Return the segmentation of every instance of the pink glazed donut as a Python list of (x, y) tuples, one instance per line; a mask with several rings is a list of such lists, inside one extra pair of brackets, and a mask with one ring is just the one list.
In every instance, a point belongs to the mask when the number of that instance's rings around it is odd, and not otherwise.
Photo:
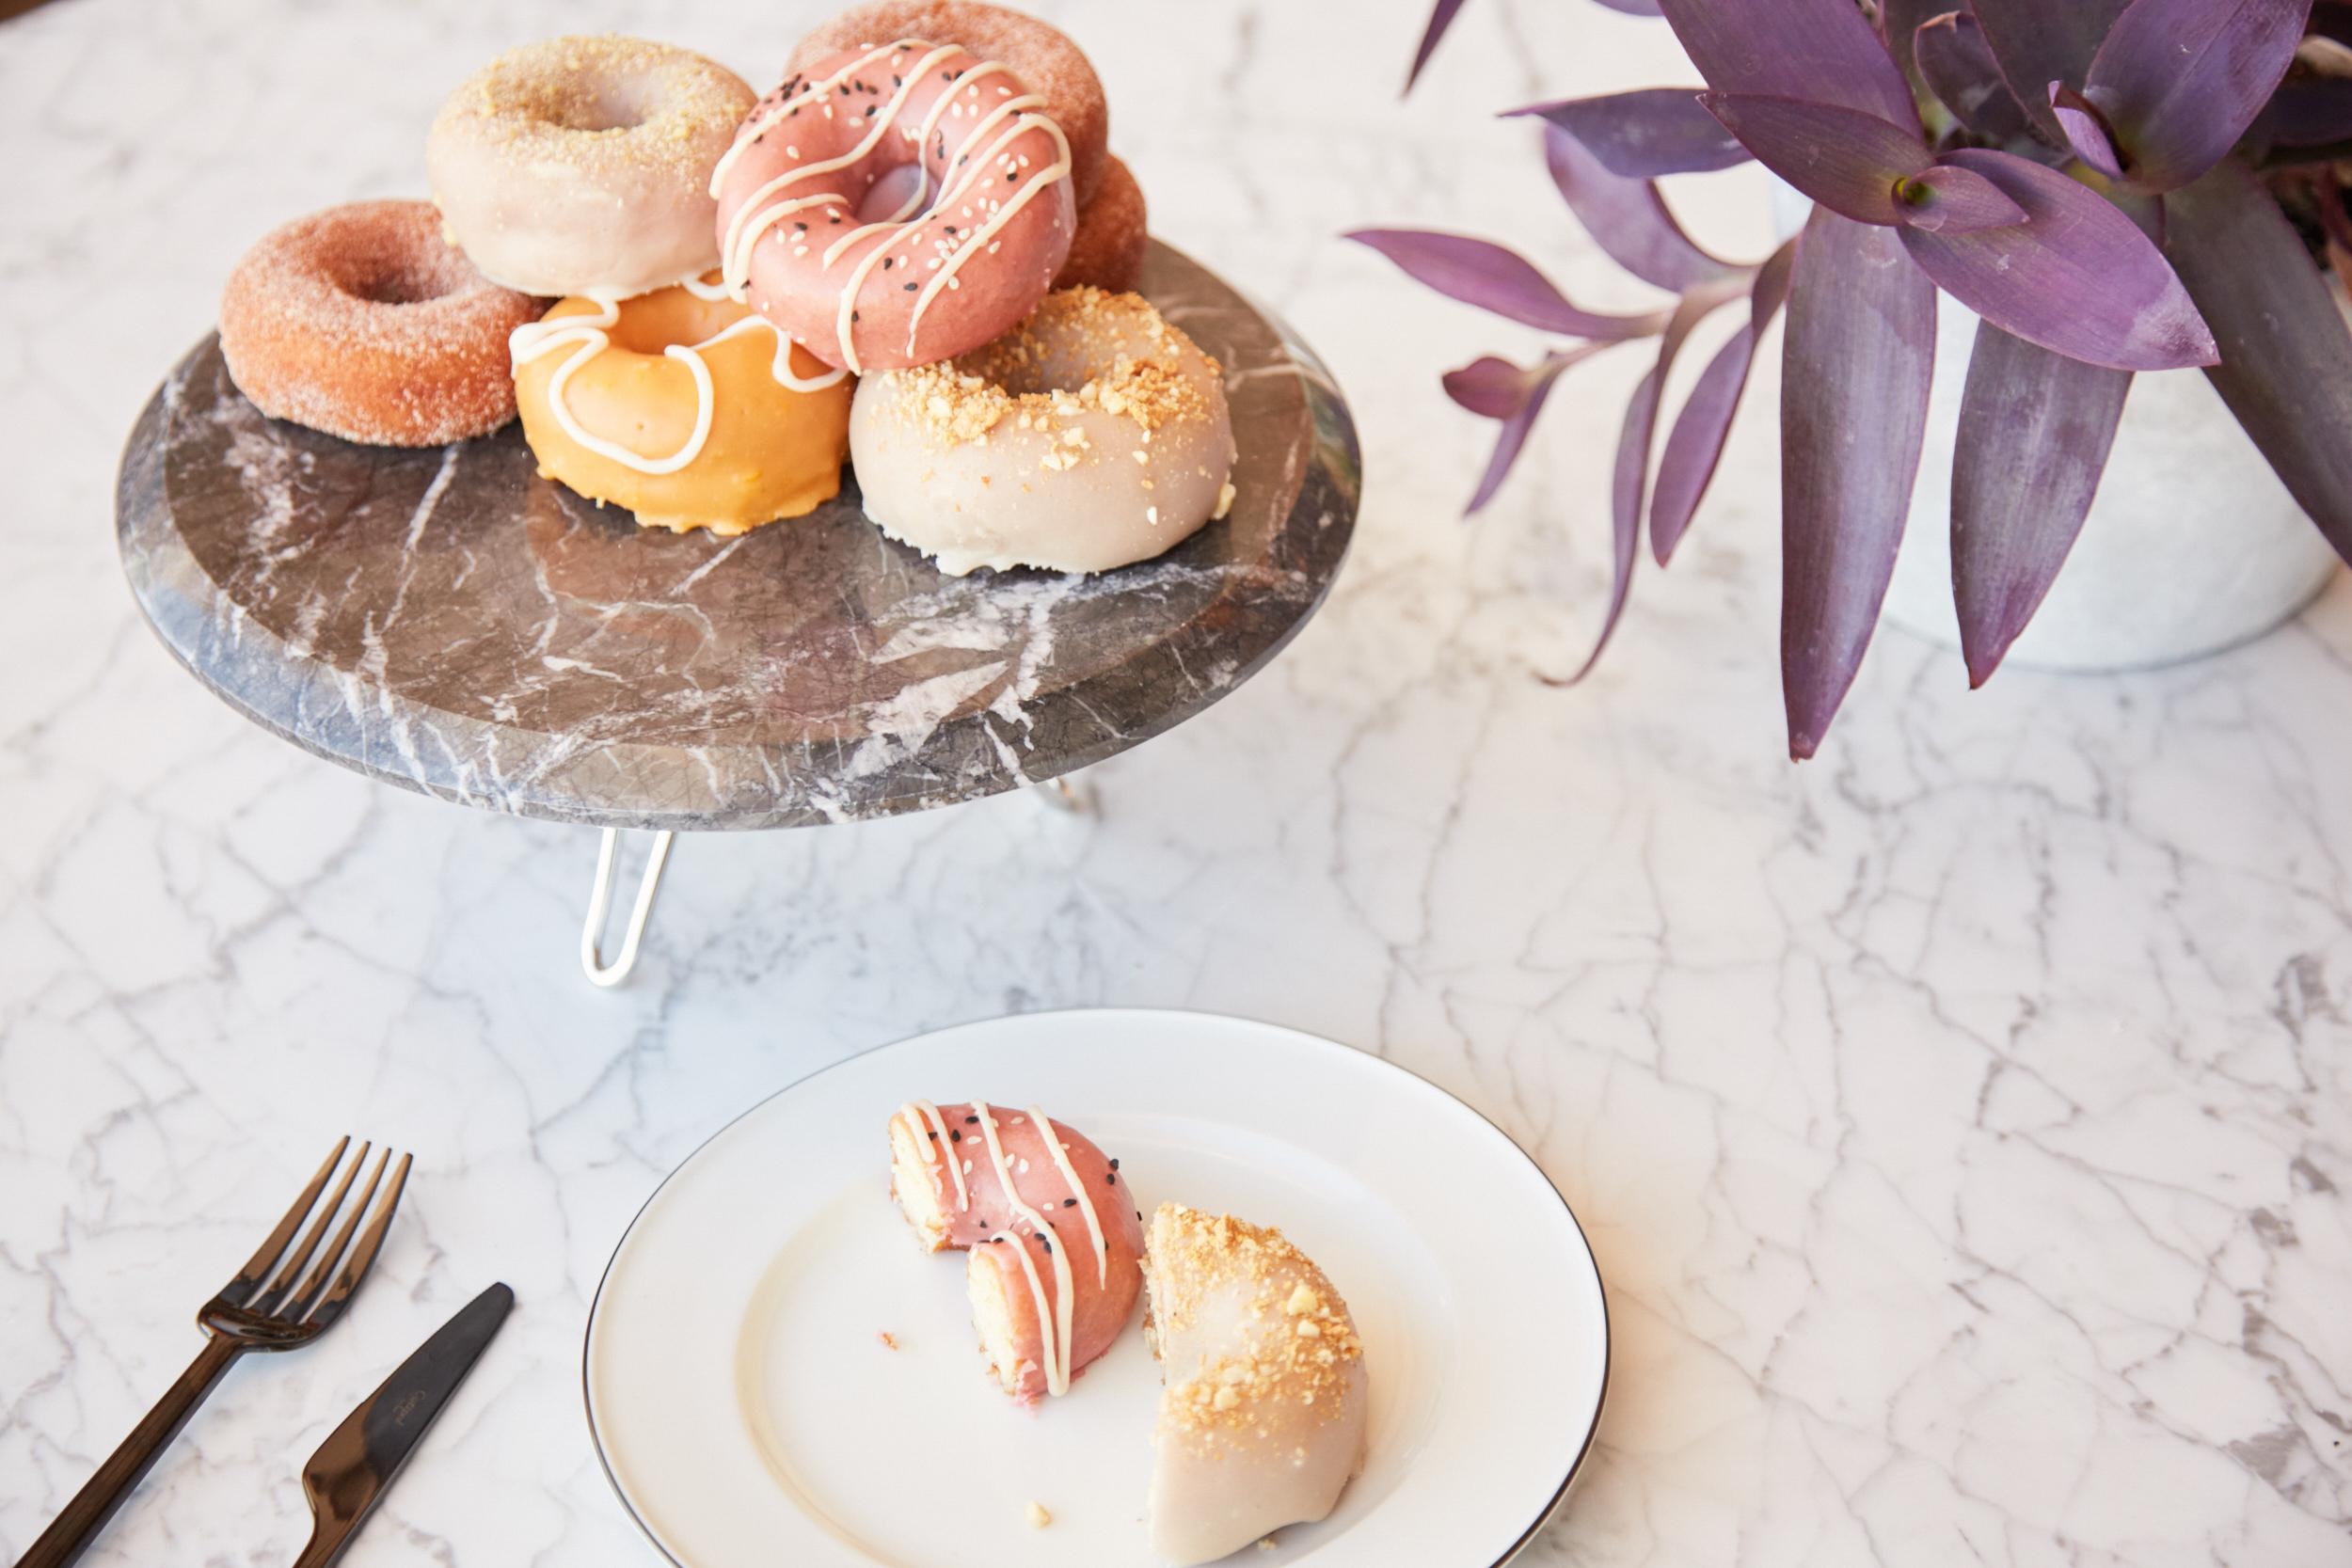
[(1069, 141), (1034, 95), (1001, 63), (982, 60), (958, 46), (909, 40), (830, 55), (760, 102), (712, 174), (723, 277), (729, 289), (822, 360), (858, 373), (939, 362), (992, 341), (1023, 318), (1049, 291), (1068, 254), (1076, 224)]

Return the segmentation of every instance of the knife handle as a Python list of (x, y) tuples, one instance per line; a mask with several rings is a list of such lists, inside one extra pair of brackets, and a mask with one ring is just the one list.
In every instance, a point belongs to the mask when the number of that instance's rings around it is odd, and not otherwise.
[(172, 1386), (104, 1462), (18, 1562), (15, 1568), (66, 1568), (88, 1546), (245, 1348), (223, 1337), (209, 1337), (204, 1348)]

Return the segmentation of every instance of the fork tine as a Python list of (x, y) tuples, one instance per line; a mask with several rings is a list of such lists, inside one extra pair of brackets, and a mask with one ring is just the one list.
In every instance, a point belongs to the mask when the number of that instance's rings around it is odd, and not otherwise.
[(269, 1312), (304, 1271), (322, 1238), (334, 1223), (356, 1176), (365, 1166), (372, 1143), (362, 1141), (358, 1153), (312, 1217), (312, 1222), (295, 1247), (281, 1263), (268, 1284), (257, 1292), (249, 1304), (254, 1310)]
[(339, 1140), (327, 1158), (259, 1249), (222, 1292), (223, 1297), (240, 1306), (278, 1259), (346, 1152), (351, 1141), (347, 1134)]
[[(322, 1330), (334, 1320), (371, 1268), (399, 1205), (410, 1169), (412, 1157), (404, 1153), (392, 1173), (391, 1183), (376, 1205), (372, 1219), (334, 1276), (333, 1289), (322, 1297), (318, 1292), (329, 1273), (326, 1259), (306, 1286), (297, 1304), (300, 1317), (310, 1319)], [(341, 1250), (366, 1202), (364, 1198), (337, 1240), (337, 1253)], [(388, 1148), (378, 1163), (375, 1175), (379, 1179), (391, 1151)], [(369, 1191), (373, 1194), (377, 1182), (372, 1179)]]

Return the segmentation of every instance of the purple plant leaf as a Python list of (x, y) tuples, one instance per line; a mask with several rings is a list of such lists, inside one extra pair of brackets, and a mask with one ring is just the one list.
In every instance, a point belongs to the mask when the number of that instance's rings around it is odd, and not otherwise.
[(1750, 161), (1751, 155), (1699, 102), (1702, 87), (1645, 89), (1606, 96), (1557, 101), (1506, 111), (1506, 116), (1538, 116), (1575, 138), (1610, 172), (1625, 178), (1645, 180), (1670, 175), (1718, 170)]
[(2015, 100), (2043, 135), (2063, 148), (2065, 136), (2048, 102), (2048, 84), (2056, 80), (2077, 85), (2085, 82), (2098, 49), (2129, 0), (1969, 0), (1969, 6)]
[(1903, 130), (1870, 113), (1790, 98), (1709, 92), (1700, 100), (1768, 168), (1808, 198), (1857, 221), (1886, 226), (1901, 221), (1897, 183), (1931, 166), (1932, 159), (1917, 133)]
[(1876, 29), (1883, 42), (1900, 66), (1911, 52), (1911, 42), (1919, 27), (1939, 15), (1952, 11), (1956, 5), (1964, 5), (1965, 0), (1879, 0), (1876, 9)]
[(2080, 531), (2106, 462), (2132, 379), (2131, 372), (2095, 366), (2050, 353), (1987, 322), (1979, 327), (1959, 417), (1951, 503), (1951, 555), (1959, 624), (1972, 687), (1983, 686), (2040, 606)]
[(1826, 103), (1874, 116), (1915, 135), (1920, 128), (1908, 81), (1853, 0), (1660, 0), (1660, 8), (1709, 87), (1725, 93), (1778, 97)]
[(1408, 73), (1404, 92), (1408, 94), (1464, 4), (1464, 0), (1436, 0)]
[(1629, 272), (1661, 288), (1680, 293), (1735, 270), (1697, 246), (1677, 224), (1654, 182), (1613, 175), (1573, 136), (1554, 124), (1544, 126), (1545, 159), (1554, 183), (1577, 217), (1602, 249)]
[(2061, 82), (2052, 82), (2049, 88), (2051, 109), (2074, 156), (2110, 181), (2123, 178), (2122, 159), (2105, 118), (2096, 105), (2082, 93)]
[(1690, 333), (1708, 314), (1740, 295), (1736, 280), (1720, 278), (1686, 293), (1662, 335), (1657, 360), (1631, 395), (1623, 422), (1613, 474), (1613, 577), (1611, 595), (1603, 625), (1590, 654), (1568, 684), (1580, 682), (1594, 669), (1610, 641), (1629, 600), (1631, 578), (1640, 555), (1641, 527), (1660, 406), (1667, 378)]
[(1565, 335), (1610, 341), (1657, 334), (1666, 323), (1663, 310), (1631, 317), (1584, 311), (1567, 301), (1534, 265), (1504, 246), (1469, 237), (1427, 230), (1366, 229), (1343, 235), (1380, 253), (1409, 276), (1440, 293), (1518, 322)]
[(1657, 0), (1596, 0), (1604, 8), (1625, 14), (1656, 18), (1661, 15)]
[(1490, 355), (1445, 374), (1440, 381), (1449, 397), (1467, 410), (1502, 422), (1495, 447), (1478, 486), (1465, 510), (1466, 515), (1481, 510), (1495, 495), (1515, 463), (1559, 374), (1606, 346), (1590, 344), (1549, 355), (1536, 366), (1524, 368)]
[(2026, 211), (2027, 223), (1968, 232), (1901, 230), (1901, 244), (1934, 281), (1962, 303), (2012, 333), (2064, 356), (2124, 370), (2159, 370), (2214, 363), (2215, 340), (2164, 255), (2132, 219), (2104, 198), (2058, 171), (2013, 155), (1988, 150), (1958, 150), (1943, 162), (1984, 175)]
[(2026, 222), (2026, 210), (1982, 174), (1960, 166), (1947, 164), (1929, 168), (1904, 182), (1899, 192), (1901, 201), (1899, 215), (1901, 225), (1932, 232), (1962, 233), (2013, 226)]
[(1793, 266), (1795, 241), (1781, 245), (1759, 268), (1752, 288), (1750, 319), (1722, 348), (1699, 375), (1671, 430), (1659, 464), (1651, 508), (1650, 531), (1653, 552), (1661, 567), (1669, 561), (1688, 528), (1715, 474), (1762, 336), (1787, 299)]
[(1924, 438), (1934, 356), (1935, 288), (1923, 272), (1907, 263), (1895, 231), (1863, 225), (1817, 206), (1798, 244), (1784, 352), (1782, 665), (1791, 755), (1800, 760), (1813, 755), (1858, 671), (1882, 607), (1898, 552)]
[(1973, 14), (1953, 10), (1922, 23), (1914, 35), (1913, 51), (1917, 71), (1924, 84), (1965, 128), (1997, 143), (2026, 134), (2031, 121), (2010, 89)]
[(2144, 189), (2168, 192), (2197, 179), (2225, 156), (2257, 117), (2292, 62), (2311, 10), (2311, 0), (2133, 0), (2111, 29), (2091, 64), (2087, 85), (2128, 152), (2131, 180)]
[(2352, 140), (2352, 79), (2338, 77), (2316, 77), (2283, 81), (2249, 134), (2262, 145), (2303, 149), (2328, 146)]
[(2210, 322), (2222, 351), (2221, 362), (2206, 374), (2286, 487), (2346, 562), (2352, 562), (2352, 334), (2300, 235), (2249, 169), (2227, 159), (2200, 180), (2168, 197), (2168, 253)]

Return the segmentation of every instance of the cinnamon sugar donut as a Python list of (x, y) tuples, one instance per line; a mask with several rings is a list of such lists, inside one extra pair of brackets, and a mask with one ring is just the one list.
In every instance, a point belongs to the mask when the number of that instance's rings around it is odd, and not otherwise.
[(867, 515), (891, 537), (933, 556), (944, 574), (1025, 565), (1073, 572), (1102, 572), (1161, 554), (1230, 508), (1235, 451), (1221, 375), (1216, 363), (1140, 296), (1084, 288), (1057, 293), (1003, 339), (953, 361), (869, 376), (860, 386), (851, 409), (850, 448)]
[(1082, 207), (1069, 254), (1054, 284), (1057, 290), (1089, 286), (1118, 293), (1134, 289), (1139, 279), (1148, 242), (1146, 203), (1139, 185), (1124, 162), (1114, 155), (1107, 158), (1103, 182), (1092, 199)]
[(871, 0), (845, 10), (813, 30), (796, 47), (787, 66), (787, 74), (805, 74), (820, 58), (852, 49), (879, 47), (896, 40), (916, 39), (961, 45), (981, 58), (1001, 61), (1045, 102), (1044, 110), (1059, 125), (1071, 143), (1073, 191), (1081, 207), (1092, 199), (1104, 176), (1107, 150), (1108, 108), (1102, 85), (1086, 55), (1063, 32), (1014, 10), (972, 0)]
[(638, 293), (698, 276), (717, 261), (708, 174), (755, 101), (754, 91), (730, 71), (696, 54), (646, 40), (609, 35), (562, 38), (524, 45), (501, 55), (452, 93), (434, 123), (426, 145), (430, 185), (453, 240), (493, 279), (535, 294)]
[(221, 298), (219, 334), (222, 352), (234, 385), (265, 414), (364, 444), (421, 448), (487, 434), (515, 417), (516, 402), (508, 368), (507, 335), (538, 313), (534, 299), (493, 284), (442, 238), (435, 208), (423, 200), (375, 200), (342, 205), (289, 223), (263, 237), (233, 269)]

